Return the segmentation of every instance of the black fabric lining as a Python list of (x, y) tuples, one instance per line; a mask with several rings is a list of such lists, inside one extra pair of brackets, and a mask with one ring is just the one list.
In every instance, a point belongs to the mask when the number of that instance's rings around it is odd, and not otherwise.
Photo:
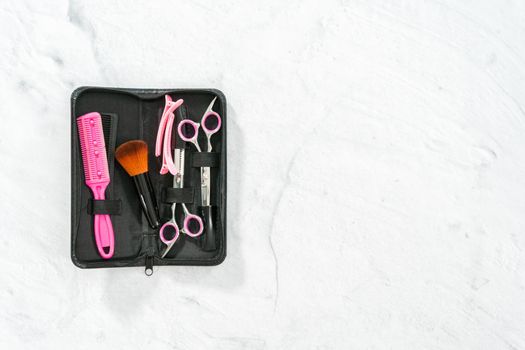
[(98, 215), (102, 214), (117, 215), (121, 215), (122, 209), (122, 203), (120, 199), (116, 200), (111, 200), (107, 199), (105, 200), (94, 200), (90, 198), (88, 201), (87, 211), (89, 215)]
[(192, 167), (219, 167), (220, 165), (220, 153), (216, 152), (197, 152), (193, 154), (192, 161)]
[(167, 187), (169, 188), (163, 188), (162, 193), (162, 202), (167, 203), (194, 203), (195, 193), (194, 188), (190, 187), (180, 188)]
[[(84, 87), (76, 90), (72, 95), (72, 148), (71, 257), (76, 266), (84, 268), (135, 266), (144, 266), (146, 256), (153, 258), (155, 265), (214, 265), (222, 263), (226, 255), (226, 101), (221, 91), (206, 89), (187, 89), (177, 90), (123, 89)], [(160, 199), (159, 210), (167, 212), (162, 223), (171, 218), (171, 202), (186, 203), (189, 213), (200, 215), (200, 167), (209, 166), (211, 170), (211, 202), (219, 207), (213, 220), (216, 224), (217, 236), (217, 248), (212, 251), (203, 250), (200, 246), (198, 240), (182, 235), (177, 244), (164, 259), (160, 255), (165, 246), (158, 238), (158, 230), (151, 230), (145, 225), (138, 197), (128, 174), (117, 164), (112, 168), (114, 162), (110, 160), (115, 146), (133, 139), (142, 139), (148, 144), (150, 173)], [(159, 117), (164, 105), (164, 96), (167, 92), (175, 100), (182, 97), (185, 103), (177, 114), (178, 119), (190, 119), (197, 122), (213, 97), (219, 97), (214, 108), (222, 117), (223, 123), (219, 132), (212, 137), (212, 144), (217, 153), (198, 153), (193, 145), (180, 141), (174, 131), (174, 147), (184, 147), (186, 151), (186, 167), (184, 188), (180, 190), (170, 188), (165, 198), (164, 189), (172, 186), (173, 176), (159, 174), (161, 158), (153, 156)], [(105, 201), (94, 201), (90, 190), (85, 184), (78, 138), (75, 122), (76, 117), (90, 111), (99, 111), (104, 119), (111, 120), (111, 136), (116, 135), (116, 141), (106, 139), (110, 172), (114, 172), (107, 190)], [(115, 215), (111, 218), (115, 234), (115, 255), (110, 260), (102, 260), (97, 252), (93, 232), (93, 214), (104, 214)], [(184, 209), (178, 204), (176, 212), (176, 220), (180, 227), (184, 219)], [(206, 137), (201, 130), (198, 143), (202, 146), (206, 144)]]

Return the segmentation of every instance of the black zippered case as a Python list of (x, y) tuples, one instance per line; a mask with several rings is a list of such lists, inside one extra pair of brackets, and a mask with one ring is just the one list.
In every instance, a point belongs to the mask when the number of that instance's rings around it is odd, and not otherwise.
[[(146, 274), (152, 274), (154, 265), (198, 265), (207, 266), (220, 264), (226, 258), (226, 123), (226, 99), (221, 91), (214, 89), (134, 89), (91, 87), (80, 87), (73, 92), (71, 98), (71, 256), (74, 264), (81, 268), (92, 268), (144, 266)], [(116, 162), (114, 156), (115, 148), (128, 140), (144, 140), (148, 146), (148, 167), (158, 204), (161, 225), (171, 218), (171, 206), (173, 202), (184, 203), (192, 213), (205, 217), (204, 208), (200, 206), (201, 199), (200, 186), (200, 167), (211, 167), (211, 205), (214, 234), (207, 235), (207, 230), (199, 237), (193, 238), (181, 233), (176, 243), (164, 259), (160, 257), (165, 246), (159, 239), (159, 228), (152, 229), (142, 211), (137, 193), (132, 180), (122, 167)], [(155, 145), (159, 124), (164, 107), (166, 93), (175, 100), (181, 98), (185, 101), (176, 111), (176, 123), (183, 119), (190, 119), (200, 124), (201, 117), (213, 98), (217, 98), (213, 108), (222, 118), (221, 128), (211, 139), (214, 152), (206, 152), (206, 136), (199, 130), (199, 143), (203, 152), (198, 153), (193, 145), (178, 139), (175, 126), (172, 135), (172, 147), (185, 148), (185, 166), (184, 193), (174, 193), (170, 189), (173, 183), (172, 174), (160, 175), (162, 157), (155, 157)], [(76, 122), (76, 118), (90, 112), (99, 112), (102, 116), (110, 176), (110, 183), (106, 191), (106, 201), (94, 201), (90, 189), (86, 186)], [(93, 229), (94, 213), (110, 215), (114, 230), (115, 248), (113, 257), (106, 260), (99, 256), (95, 242)], [(183, 212), (178, 204), (177, 223), (182, 228)], [(205, 227), (211, 223), (204, 222)]]

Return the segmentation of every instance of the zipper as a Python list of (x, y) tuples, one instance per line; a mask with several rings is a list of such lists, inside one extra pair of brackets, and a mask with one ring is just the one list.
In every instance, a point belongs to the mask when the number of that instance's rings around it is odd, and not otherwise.
[(147, 255), (145, 259), (145, 273), (147, 276), (151, 276), (153, 274), (154, 256), (152, 255)]

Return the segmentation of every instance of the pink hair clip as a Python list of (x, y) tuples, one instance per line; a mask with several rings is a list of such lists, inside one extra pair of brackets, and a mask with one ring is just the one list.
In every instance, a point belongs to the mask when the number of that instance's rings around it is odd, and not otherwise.
[(183, 99), (178, 99), (174, 103), (169, 95), (165, 95), (165, 105), (157, 134), (155, 152), (155, 156), (160, 156), (162, 152), (162, 165), (159, 173), (163, 175), (169, 172), (174, 175), (178, 172), (174, 163), (171, 150), (171, 145), (172, 131), (175, 118), (174, 111), (184, 103)]

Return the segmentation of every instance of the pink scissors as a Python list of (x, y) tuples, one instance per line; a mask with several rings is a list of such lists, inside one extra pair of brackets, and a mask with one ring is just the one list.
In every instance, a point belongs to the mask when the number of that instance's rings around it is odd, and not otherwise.
[(199, 152), (202, 152), (197, 140), (200, 125), (204, 131), (207, 138), (207, 152), (212, 152), (211, 136), (219, 130), (221, 126), (221, 119), (220, 115), (212, 110), (214, 104), (217, 98), (216, 96), (211, 102), (201, 119), (201, 124), (197, 123), (189, 119), (182, 120), (179, 124), (178, 129), (178, 133), (182, 140), (193, 143)]
[[(176, 207), (177, 203), (173, 203), (171, 207), (172, 217), (168, 222), (164, 223), (159, 232), (160, 240), (167, 246), (162, 256), (163, 259), (174, 245), (178, 239), (180, 234), (179, 227), (176, 221)], [(185, 204), (186, 203), (181, 203), (184, 213), (185, 218), (184, 219), (182, 232), (191, 237), (197, 237), (201, 235), (203, 231), (203, 220), (198, 216), (190, 213)], [(184, 161), (185, 153), (184, 149), (174, 149), (175, 159), (175, 167), (177, 171), (174, 176), (173, 187), (176, 188), (183, 188), (184, 180)], [(165, 234), (166, 229), (172, 229), (174, 232), (172, 238), (168, 239)]]
[[(207, 138), (207, 152), (212, 152), (211, 136), (219, 130), (221, 126), (221, 119), (220, 115), (212, 110), (214, 104), (217, 98), (216, 96), (211, 102), (207, 109), (202, 116), (200, 124), (188, 119), (186, 119), (180, 122), (178, 128), (178, 133), (181, 139), (187, 142), (191, 142), (196, 148), (198, 152), (202, 152), (198, 142), (198, 136), (199, 126), (201, 126), (204, 131)], [(210, 206), (210, 167), (201, 167), (201, 196), (202, 206)]]

